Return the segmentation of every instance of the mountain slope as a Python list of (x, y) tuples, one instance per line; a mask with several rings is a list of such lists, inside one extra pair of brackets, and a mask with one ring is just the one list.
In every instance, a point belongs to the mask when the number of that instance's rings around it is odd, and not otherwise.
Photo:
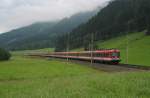
[(57, 22), (50, 22), (36, 23), (26, 27), (21, 28), (14, 30), (11, 31), (0, 35), (0, 42), (3, 44), (0, 44), (0, 48), (1, 47), (11, 50), (31, 49), (44, 48), (49, 47), (53, 47), (55, 46), (55, 42), (58, 36), (60, 36), (68, 32), (72, 32), (70, 31), (75, 28), (79, 25), (86, 22), (99, 11), (99, 9), (95, 9), (94, 11), (85, 12), (76, 14), (68, 18), (62, 19), (61, 21)]
[[(128, 43), (128, 64), (129, 64), (145, 65), (150, 66), (150, 60), (149, 62), (150, 54), (149, 56), (150, 52), (150, 36), (147, 36), (142, 32), (138, 33), (129, 34)], [(121, 50), (121, 57), (122, 61), (120, 62), (125, 63), (126, 63), (126, 50), (127, 42), (127, 38), (126, 36), (122, 36), (120, 37), (114, 38), (104, 42), (97, 42), (97, 43), (100, 49), (101, 48), (116, 48)]]
[(16, 49), (22, 47), (23, 44), (27, 42), (30, 44), (32, 44), (28, 42), (30, 38), (32, 38), (33, 37), (41, 34), (43, 30), (52, 28), (56, 23), (57, 22), (48, 22), (46, 23), (40, 23), (32, 24), (32, 25), (21, 28), (14, 30), (11, 31), (0, 35), (0, 41), (2, 44), (0, 46), (5, 48), (8, 49)]
[[(94, 43), (97, 45), (98, 49), (110, 49), (114, 48), (115, 49), (119, 49), (121, 53), (120, 52), (121, 58), (121, 63), (125, 63), (126, 65), (127, 61), (126, 63), (127, 55), (126, 57), (127, 53), (127, 50), (126, 52), (127, 45), (128, 47), (128, 64), (139, 65), (150, 66), (150, 59), (149, 61), (150, 55), (149, 56), (150, 52), (150, 36), (146, 36), (143, 32), (135, 32), (128, 35), (128, 39), (127, 41), (127, 36), (125, 35), (118, 37), (114, 38), (104, 41), (98, 41)], [(81, 48), (77, 48), (70, 51), (84, 51), (84, 48), (83, 47), (79, 47)], [(128, 42), (128, 45), (127, 44)]]
[[(77, 48), (82, 46), (85, 48), (90, 45), (91, 40), (91, 38), (92, 32), (95, 40), (106, 40), (115, 37), (123, 35), (128, 31), (132, 32), (133, 31), (142, 31), (149, 28), (150, 26), (150, 4), (150, 0), (113, 0), (94, 17), (91, 19), (85, 24), (79, 26), (72, 31), (69, 36), (70, 49), (72, 49)], [(65, 51), (66, 49), (66, 45), (67, 41), (66, 39), (68, 35), (63, 35), (65, 36), (60, 37), (58, 42), (56, 42), (60, 44), (57, 46), (56, 47), (56, 51)]]

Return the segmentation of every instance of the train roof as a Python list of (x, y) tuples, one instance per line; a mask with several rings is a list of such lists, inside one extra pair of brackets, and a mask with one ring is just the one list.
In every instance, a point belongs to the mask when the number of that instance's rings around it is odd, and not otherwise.
[(62, 54), (67, 54), (65, 53), (69, 54), (73, 54), (84, 53), (92, 53), (90, 52), (97, 53), (107, 53), (116, 52), (120, 52), (120, 50), (116, 49), (102, 49), (93, 51), (88, 51), (74, 52), (55, 52), (53, 53)]
[(120, 52), (120, 50), (116, 49), (108, 49), (104, 50), (96, 50), (96, 52)]

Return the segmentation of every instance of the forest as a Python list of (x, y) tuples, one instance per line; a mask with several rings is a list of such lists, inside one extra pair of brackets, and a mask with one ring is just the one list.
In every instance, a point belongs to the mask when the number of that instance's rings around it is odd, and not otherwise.
[[(76, 48), (83, 47), (86, 49), (84, 50), (89, 49), (91, 43), (92, 35), (94, 39), (94, 43), (96, 41), (103, 41), (116, 37), (127, 34), (131, 32), (138, 32), (146, 30), (148, 31), (144, 32), (148, 35), (149, 35), (150, 21), (150, 1), (148, 0), (113, 0), (95, 16), (88, 21), (87, 23), (80, 25), (69, 33), (62, 36), (58, 38), (56, 45), (56, 50), (54, 51), (66, 51), (66, 49), (68, 46), (69, 44), (69, 48), (70, 50)], [(95, 48), (98, 46), (94, 45)]]
[(79, 25), (83, 23), (85, 23), (93, 16), (99, 11), (99, 8), (97, 8), (91, 11), (83, 12), (81, 12), (77, 13), (69, 17), (66, 17), (60, 20), (56, 20), (44, 22), (37, 22), (27, 26), (12, 30), (8, 32), (1, 34), (0, 35), (0, 43), (1, 41), (0, 47), (4, 48), (8, 50), (14, 50), (12, 51), (19, 50), (27, 50), (36, 49), (47, 48), (51, 48), (55, 47), (55, 43), (57, 39), (57, 37), (61, 36), (67, 32), (70, 32)]

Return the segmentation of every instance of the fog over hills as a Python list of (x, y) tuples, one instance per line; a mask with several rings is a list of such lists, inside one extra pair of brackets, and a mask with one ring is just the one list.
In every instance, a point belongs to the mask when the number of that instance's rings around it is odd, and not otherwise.
[[(95, 16), (86, 23), (79, 26), (71, 31), (69, 37), (70, 38), (69, 43), (70, 44), (69, 47), (71, 49), (82, 47), (86, 48), (84, 49), (89, 49), (89, 47), (91, 44), (91, 36), (94, 35), (94, 40), (97, 41), (102, 40), (100, 41), (105, 41), (112, 38), (120, 36), (122, 36), (128, 33), (139, 32), (143, 31), (148, 30), (147, 35), (149, 35), (150, 29), (150, 0), (113, 0), (105, 7)], [(65, 35), (59, 38), (58, 42), (55, 44), (57, 45), (56, 48), (57, 51), (66, 51), (67, 44), (67, 40), (66, 39), (68, 35), (68, 34)]]
[(22, 27), (27, 26), (36, 22), (51, 21), (60, 20), (66, 17), (69, 17), (77, 13), (82, 12), (91, 11), (98, 7), (98, 6), (105, 5), (103, 4), (110, 0), (1, 0), (0, 7), (0, 14), (1, 12), (0, 19), (0, 32), (4, 33), (5, 32), (10, 31), (10, 30)]
[(0, 43), (1, 41), (0, 47), (2, 47), (11, 50), (31, 49), (43, 48), (50, 47), (54, 47), (57, 37), (58, 37), (68, 32), (70, 32), (79, 25), (85, 23), (92, 17), (101, 9), (99, 8), (96, 9), (91, 11), (78, 13), (74, 15), (70, 16), (72, 17), (67, 17), (59, 21), (47, 22), (38, 22), (28, 26), (17, 29), (11, 31), (0, 35)]

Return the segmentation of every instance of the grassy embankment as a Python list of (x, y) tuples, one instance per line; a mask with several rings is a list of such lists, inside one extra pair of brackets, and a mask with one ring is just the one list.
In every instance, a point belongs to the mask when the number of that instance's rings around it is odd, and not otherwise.
[(54, 50), (54, 48), (44, 48), (44, 49), (30, 50), (26, 50), (16, 51), (12, 51), (11, 53), (16, 56), (19, 55), (21, 55), (31, 53), (37, 53), (48, 52), (46, 53), (51, 52), (55, 51)]
[[(0, 98), (150, 98), (150, 72), (132, 72), (112, 73), (108, 73), (100, 71), (95, 70), (88, 67), (75, 64), (57, 61), (54, 60), (34, 59), (22, 57), (20, 55), (27, 52), (33, 52), (29, 50), (30, 51), (22, 51), (13, 53), (13, 57), (10, 61), (0, 62)], [(136, 34), (131, 34), (129, 42), (129, 63), (146, 65), (150, 64), (148, 60), (150, 57), (149, 52), (150, 46), (149, 42), (150, 38), (149, 36), (145, 36), (141, 32)], [(119, 37), (99, 44), (98, 41), (99, 46), (105, 48), (118, 48), (121, 50), (122, 62), (125, 62), (125, 53), (126, 37)], [(53, 51), (53, 49), (44, 49), (40, 50), (35, 50), (41, 52), (48, 52)], [(80, 51), (80, 49), (77, 50)]]
[[(128, 39), (128, 64), (133, 64), (137, 65), (150, 66), (150, 36), (145, 36), (143, 32), (141, 32), (137, 33), (129, 34)], [(126, 63), (127, 56), (126, 55), (127, 38), (126, 36), (121, 36), (123, 37), (114, 38), (107, 41), (101, 42), (97, 42), (97, 43), (99, 47), (100, 48), (104, 48), (108, 49), (112, 48), (116, 48), (120, 50), (121, 50), (121, 61), (122, 59), (121, 63)], [(51, 52), (55, 49), (50, 48), (46, 48), (46, 49), (33, 50), (29, 50), (17, 52), (14, 53), (16, 54), (28, 53), (39, 52)], [(72, 50), (73, 51), (84, 51), (84, 49), (83, 48), (80, 48)]]
[[(143, 65), (150, 66), (150, 36), (145, 36), (143, 32), (139, 33), (137, 33), (129, 34), (128, 41), (128, 63), (131, 64)], [(127, 38), (126, 36), (122, 36), (122, 37), (115, 38), (101, 43), (100, 42), (98, 43), (99, 47), (104, 48), (116, 48), (121, 50), (121, 55), (122, 63), (126, 63), (126, 50), (127, 42)]]
[[(150, 36), (145, 36), (143, 32), (139, 32), (141, 33), (137, 33), (129, 34), (128, 39), (128, 63), (131, 64), (139, 65), (150, 66)], [(123, 37), (114, 38), (107, 41), (101, 42), (97, 42), (99, 48), (105, 48), (103, 49), (107, 48), (106, 49), (116, 48), (121, 50), (121, 61), (122, 59), (121, 63), (126, 63), (126, 51), (127, 41), (127, 37), (125, 36), (121, 36)], [(72, 50), (73, 51), (84, 51), (84, 49), (83, 48), (80, 48)]]
[(150, 96), (150, 76), (149, 72), (145, 72), (119, 73), (108, 73), (95, 70), (88, 67), (70, 63), (56, 61), (54, 60), (34, 59), (21, 57), (19, 56), (14, 56), (10, 61), (0, 62), (0, 98), (149, 98)]
[[(128, 41), (128, 64), (142, 65), (146, 66), (150, 66), (150, 36), (145, 36), (143, 32), (139, 32), (141, 33), (137, 33), (129, 34)], [(104, 48), (108, 49), (112, 48), (116, 48), (121, 50), (121, 61), (122, 59), (121, 63), (126, 63), (126, 56), (127, 58), (126, 54), (127, 38), (126, 36), (121, 36), (123, 37), (114, 38), (104, 42), (97, 42), (97, 43), (99, 47), (100, 48)], [(15, 54), (29, 53), (38, 52), (51, 52), (55, 49), (49, 48), (45, 48), (47, 49), (31, 50), (21, 51), (16, 53), (15, 51)], [(72, 50), (73, 51), (84, 51), (84, 49), (83, 48), (80, 48)]]

